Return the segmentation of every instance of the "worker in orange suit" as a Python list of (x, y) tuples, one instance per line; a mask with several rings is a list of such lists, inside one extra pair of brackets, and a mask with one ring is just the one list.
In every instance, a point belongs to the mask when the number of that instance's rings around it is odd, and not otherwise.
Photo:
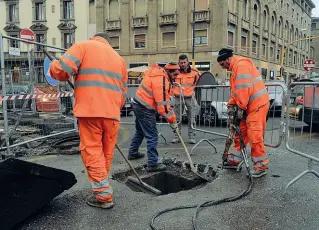
[(93, 193), (87, 200), (88, 205), (107, 209), (113, 207), (113, 192), (109, 182), (109, 175), (112, 163), (119, 126), (120, 118), (120, 111), (125, 102), (127, 90), (127, 82), (128, 78), (126, 64), (120, 56), (111, 46), (108, 41), (109, 38), (108, 33), (98, 33), (90, 40), (77, 43), (70, 47), (62, 57), (58, 60), (53, 61), (50, 68), (50, 73), (52, 77), (60, 81), (68, 81), (74, 75), (75, 87), (75, 104), (73, 114), (78, 120), (80, 139), (80, 149), (83, 162), (87, 170)]
[[(195, 87), (200, 77), (198, 70), (195, 68), (191, 67), (187, 56), (183, 54), (179, 56), (180, 74), (175, 78), (175, 82), (181, 84), (182, 88), (178, 87), (174, 87), (174, 110), (177, 118), (177, 122), (179, 127), (179, 131), (181, 132), (181, 124), (180, 122), (181, 114), (184, 110), (183, 101), (181, 97), (181, 92), (185, 102), (186, 110), (188, 121), (188, 134), (191, 145), (196, 143), (195, 137), (196, 133), (192, 128), (192, 124), (195, 128), (195, 108), (197, 104), (196, 99), (194, 93)], [(176, 143), (180, 142), (178, 137), (176, 135), (172, 142), (172, 143)]]
[(149, 172), (157, 172), (166, 170), (166, 166), (158, 161), (158, 153), (156, 148), (158, 140), (158, 133), (156, 125), (156, 111), (167, 120), (174, 132), (178, 131), (175, 114), (170, 104), (170, 96), (172, 96), (173, 87), (172, 86), (174, 79), (179, 73), (180, 68), (177, 63), (167, 63), (163, 69), (157, 65), (152, 65), (149, 69), (144, 72), (144, 76), (142, 81), (138, 88), (132, 104), (134, 113), (136, 117), (135, 123), (136, 131), (129, 148), (128, 159), (133, 160), (142, 158), (146, 155), (138, 151), (141, 144), (145, 136), (147, 143), (147, 152), (148, 158), (146, 170)]
[[(262, 78), (254, 63), (250, 59), (241, 57), (233, 56), (233, 51), (230, 49), (224, 48), (219, 51), (217, 60), (221, 67), (232, 72), (230, 79), (231, 95), (228, 105), (228, 114), (233, 116), (235, 113), (235, 105), (238, 108), (237, 117), (241, 120), (240, 125), (240, 129), (246, 146), (249, 143), (251, 147), (251, 158), (255, 167), (251, 171), (252, 177), (261, 177), (267, 174), (269, 160), (266, 153), (263, 139), (266, 127), (266, 119), (269, 108), (269, 95)], [(236, 168), (242, 159), (240, 148), (240, 140), (238, 135), (236, 135), (232, 152), (228, 154), (228, 160), (224, 168)]]

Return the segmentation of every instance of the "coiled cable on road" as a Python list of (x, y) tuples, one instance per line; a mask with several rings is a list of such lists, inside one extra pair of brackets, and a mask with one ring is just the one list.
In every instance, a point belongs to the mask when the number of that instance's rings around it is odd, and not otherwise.
[(155, 214), (152, 218), (150, 223), (150, 227), (154, 230), (158, 230), (159, 229), (154, 226), (155, 219), (163, 214), (173, 211), (180, 210), (196, 208), (196, 209), (192, 218), (192, 226), (193, 230), (198, 230), (197, 224), (197, 220), (198, 214), (202, 208), (209, 207), (211, 206), (238, 200), (246, 196), (252, 191), (253, 183), (252, 177), (251, 175), (249, 166), (247, 162), (247, 156), (246, 149), (244, 145), (244, 141), (241, 133), (238, 126), (235, 125), (233, 126), (237, 134), (239, 135), (241, 148), (241, 153), (245, 161), (248, 174), (248, 178), (249, 182), (247, 188), (241, 193), (237, 195), (217, 200), (210, 200), (200, 204), (196, 205), (189, 205), (179, 206), (171, 208), (165, 209)]

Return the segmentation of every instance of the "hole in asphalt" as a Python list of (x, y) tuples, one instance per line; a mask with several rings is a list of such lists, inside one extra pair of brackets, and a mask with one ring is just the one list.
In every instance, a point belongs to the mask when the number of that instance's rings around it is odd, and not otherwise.
[[(179, 193), (177, 192), (193, 189), (197, 189), (204, 186), (208, 183), (200, 179), (191, 171), (188, 162), (175, 161), (170, 159), (166, 159), (162, 161), (167, 167), (167, 170), (163, 172), (148, 173), (145, 169), (146, 166), (139, 166), (135, 168), (135, 169), (141, 178), (143, 182), (161, 191), (161, 195), (166, 195), (172, 193)], [(135, 184), (127, 181), (127, 177), (130, 176), (136, 179), (136, 177), (131, 170), (124, 170), (126, 171), (117, 172), (112, 175), (112, 179), (125, 184), (133, 191), (138, 192), (144, 192), (149, 193)], [(211, 182), (216, 178), (216, 172), (210, 165), (201, 164), (197, 165), (196, 164), (197, 172), (210, 180), (208, 181)]]
[(172, 193), (176, 193), (184, 190), (188, 190), (200, 185), (205, 184), (203, 181), (194, 179), (189, 179), (182, 176), (175, 175), (169, 172), (161, 172), (152, 175), (148, 177), (141, 179), (147, 184), (156, 188), (162, 192), (161, 195), (166, 195)]

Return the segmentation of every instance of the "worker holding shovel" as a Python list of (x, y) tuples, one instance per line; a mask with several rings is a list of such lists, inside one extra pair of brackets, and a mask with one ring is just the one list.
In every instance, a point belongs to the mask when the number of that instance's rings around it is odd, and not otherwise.
[(88, 198), (87, 203), (92, 206), (102, 208), (113, 208), (113, 191), (109, 183), (109, 178), (120, 121), (120, 111), (126, 101), (127, 83), (128, 77), (127, 72), (126, 63), (112, 47), (108, 42), (109, 38), (108, 33), (97, 33), (91, 40), (77, 43), (70, 47), (62, 57), (58, 60), (53, 61), (50, 68), (50, 73), (52, 77), (60, 81), (68, 81), (71, 76), (75, 76), (75, 104), (73, 114), (78, 120), (80, 139), (80, 148), (82, 159), (88, 173), (88, 178), (91, 184), (93, 195)]
[(168, 121), (174, 132), (178, 131), (178, 127), (176, 121), (176, 116), (170, 104), (170, 98), (172, 95), (174, 78), (179, 74), (180, 66), (176, 63), (167, 63), (164, 68), (162, 68), (155, 64), (145, 71), (143, 80), (138, 88), (132, 104), (134, 113), (136, 117), (135, 123), (136, 131), (129, 148), (128, 160), (131, 160), (143, 158), (145, 154), (139, 152), (138, 150), (145, 136), (147, 143), (147, 149), (148, 161), (146, 170), (149, 172), (162, 171), (166, 169), (165, 165), (158, 162), (158, 153), (156, 148), (158, 140), (158, 134), (156, 124), (156, 111)]

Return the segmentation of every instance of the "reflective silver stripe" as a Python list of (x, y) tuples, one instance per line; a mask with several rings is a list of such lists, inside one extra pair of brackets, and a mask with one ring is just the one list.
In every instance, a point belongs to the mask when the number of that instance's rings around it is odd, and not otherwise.
[(236, 76), (236, 80), (247, 79), (252, 79), (252, 75), (248, 74), (241, 74)]
[(159, 102), (155, 103), (158, 105), (156, 106), (166, 105), (170, 104), (170, 101), (161, 101), (163, 102)]
[(153, 110), (155, 109), (151, 106), (147, 104), (143, 101), (136, 95), (135, 96), (135, 100), (136, 100), (147, 108)]
[(151, 92), (149, 89), (146, 88), (146, 87), (142, 82), (140, 85), (142, 89), (146, 91), (152, 98), (153, 96), (152, 90)]
[(252, 84), (255, 84), (263, 79), (261, 78), (263, 77), (260, 76), (256, 77), (255, 80), (254, 78), (252, 82), (254, 83)]
[(74, 75), (74, 73), (71, 67), (64, 62), (60, 59), (59, 62), (60, 65), (65, 72), (71, 75)]
[(68, 54), (65, 54), (61, 57), (66, 58), (70, 60), (78, 67), (81, 65), (81, 61), (76, 57), (72, 55)]
[(266, 154), (264, 156), (260, 157), (252, 157), (252, 161), (254, 162), (263, 161), (267, 159), (268, 158)]
[(82, 68), (84, 69), (80, 69), (79, 74), (80, 75), (87, 75), (94, 74), (104, 76), (104, 77), (108, 77), (119, 80), (122, 80), (122, 76), (119, 74), (105, 70), (94, 68)]
[(265, 87), (264, 89), (256, 93), (250, 97), (249, 102), (249, 103), (256, 99), (257, 98), (267, 93), (267, 91)]
[(164, 115), (164, 118), (167, 118), (173, 115), (174, 114), (171, 110), (170, 112)]
[(96, 81), (79, 81), (75, 83), (75, 87), (98, 87), (107, 89), (115, 91), (122, 92), (122, 88), (116, 85), (114, 85), (102, 82)]
[(93, 189), (102, 188), (109, 186), (109, 182), (108, 178), (104, 179), (103, 181), (99, 182), (91, 182), (91, 185)]
[(193, 84), (181, 84), (181, 86), (193, 86)]
[(252, 88), (253, 86), (253, 84), (251, 83), (245, 83), (241, 84), (237, 84), (236, 86), (236, 90), (238, 90), (244, 88)]
[(97, 193), (97, 195), (102, 196), (106, 196), (114, 194), (113, 193), (113, 189), (111, 188), (109, 188), (101, 192)]

